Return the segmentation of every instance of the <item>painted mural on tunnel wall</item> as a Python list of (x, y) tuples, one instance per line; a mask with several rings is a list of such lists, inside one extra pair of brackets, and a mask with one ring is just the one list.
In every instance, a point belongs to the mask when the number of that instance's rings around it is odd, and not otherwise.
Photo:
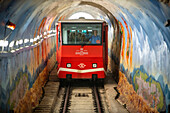
[[(50, 36), (49, 32), (52, 28), (52, 24), (55, 17), (42, 17), (41, 12), (38, 12), (38, 10), (34, 10), (35, 7), (29, 8), (31, 4), (28, 0), (25, 4), (22, 1), (17, 3), (12, 2), (8, 5), (13, 9), (11, 10), (8, 9), (8, 13), (2, 12), (0, 15), (0, 20), (2, 24), (3, 20), (5, 14), (6, 16), (5, 20), (12, 18), (12, 21), (17, 24), (15, 31), (11, 34), (9, 38), (8, 37), (9, 42), (12, 40), (16, 41), (22, 39), (19, 37), (23, 37), (29, 39), (33, 39), (33, 41), (29, 47), (25, 47), (22, 45), (14, 45), (13, 50), (17, 49), (20, 50), (13, 53), (6, 53), (4, 57), (0, 55), (0, 73), (1, 71), (0, 78), (0, 112), (9, 112), (9, 110), (15, 110), (15, 112), (32, 112), (32, 109), (38, 105), (43, 93), (42, 88), (47, 80), (50, 69), (54, 66), (55, 62), (55, 40), (56, 42), (55, 36)], [(4, 31), (4, 25), (0, 24), (1, 33)], [(42, 35), (41, 39), (35, 40), (36, 37)], [(0, 34), (1, 39), (3, 39), (3, 33)], [(18, 12), (17, 14), (19, 18), (15, 17), (16, 12)], [(11, 32), (7, 28), (7, 34)], [(18, 7), (16, 10), (14, 6)], [(19, 11), (21, 7), (23, 10)], [(13, 11), (16, 11), (14, 14)]]
[[(16, 109), (19, 103), (25, 104), (22, 100), (27, 92), (30, 92), (31, 97), (26, 100), (32, 100), (31, 107), (31, 109), (36, 106), (39, 102), (39, 100), (42, 95), (42, 88), (46, 81), (48, 77), (48, 72), (49, 72), (52, 65), (54, 65), (55, 61), (55, 42), (55, 38), (49, 38), (51, 39), (44, 40), (41, 44), (34, 48), (29, 49), (20, 53), (18, 53), (10, 57), (10, 56), (6, 58), (1, 58), (1, 67), (5, 67), (0, 69), (1, 72), (3, 72), (1, 78), (1, 85), (0, 83), (1, 89), (1, 110), (4, 111), (12, 110)], [(48, 58), (49, 60), (52, 56), (52, 61), (50, 65), (48, 63)], [(51, 43), (48, 46), (47, 43)], [(5, 76), (7, 77), (2, 77)], [(38, 92), (40, 93), (35, 93)]]
[[(146, 102), (150, 107), (155, 108), (161, 111), (167, 110), (170, 103), (170, 73), (169, 69), (170, 65), (169, 53), (170, 47), (170, 39), (169, 37), (170, 31), (169, 27), (164, 27), (163, 23), (170, 17), (170, 8), (167, 6), (156, 1), (133, 0), (124, 2), (120, 0), (107, 0), (111, 2), (107, 8), (115, 16), (118, 21), (119, 22), (113, 26), (120, 26), (120, 28), (115, 30), (113, 35), (113, 39), (108, 39), (113, 42), (110, 47), (109, 52), (111, 57), (115, 64), (119, 64), (120, 60), (120, 67), (113, 67), (119, 69), (125, 74), (128, 81), (132, 84), (134, 89)], [(1, 83), (0, 88), (1, 100), (0, 102), (1, 106), (6, 107), (6, 102), (8, 107), (15, 107), (17, 102), (20, 100), (17, 100), (27, 92), (22, 89), (29, 89), (33, 84), (36, 78), (36, 73), (40, 72), (43, 68), (46, 62), (41, 60), (46, 58), (49, 52), (45, 46), (52, 47), (48, 44), (53, 40), (47, 40), (50, 42), (44, 41), (42, 45), (33, 49), (25, 51), (22, 53), (16, 55), (15, 57), (5, 58), (2, 59), (0, 64), (2, 68), (0, 68), (2, 73), (0, 77)], [(0, 31), (4, 32), (4, 28), (5, 22), (9, 19), (17, 24), (16, 28), (9, 38), (8, 37), (9, 41), (13, 40), (17, 40), (23, 38), (31, 38), (35, 36), (39, 33), (43, 33), (44, 29), (42, 27), (48, 30), (49, 24), (49, 20), (53, 20), (55, 18), (54, 16), (48, 17), (49, 18), (44, 17), (44, 13), (49, 14), (52, 9), (53, 9), (55, 4), (51, 1), (39, 2), (38, 1), (34, 2), (30, 0), (25, 1), (13, 1), (5, 7), (3, 4), (0, 15)], [(3, 39), (4, 33), (0, 33), (0, 39)], [(16, 97), (9, 100), (10, 95)], [(46, 7), (49, 3), (51, 7)], [(21, 58), (23, 62), (18, 62)], [(40, 26), (34, 26), (40, 23)], [(47, 26), (43, 27), (47, 22)], [(11, 31), (7, 30), (7, 34)], [(36, 98), (35, 94), (32, 98)], [(20, 94), (16, 93), (20, 91)], [(7, 3), (8, 1), (3, 1)], [(12, 71), (7, 71), (9, 69)], [(38, 82), (42, 81), (40, 79)], [(11, 91), (11, 93), (6, 93)], [(108, 24), (111, 26), (111, 23)]]
[[(170, 52), (169, 54), (170, 47), (169, 42), (170, 44), (170, 39), (169, 37), (170, 31), (169, 27), (165, 27), (163, 22), (170, 17), (170, 8), (167, 6), (158, 2), (152, 1), (154, 2), (148, 1), (147, 6), (145, 1), (140, 1), (139, 3), (137, 1), (133, 2), (141, 5), (133, 8), (133, 4), (128, 4), (124, 7), (121, 2), (115, 3), (122, 12), (117, 14), (117, 18), (119, 22), (119, 25), (121, 29), (122, 38), (121, 42), (120, 63), (120, 70), (125, 74), (128, 81), (132, 84), (134, 89), (139, 96), (143, 97), (144, 101), (152, 108), (156, 108), (159, 111), (164, 111), (168, 112), (168, 107), (170, 104), (170, 69), (169, 71), (170, 63)], [(142, 10), (137, 10), (138, 7), (142, 8)]]

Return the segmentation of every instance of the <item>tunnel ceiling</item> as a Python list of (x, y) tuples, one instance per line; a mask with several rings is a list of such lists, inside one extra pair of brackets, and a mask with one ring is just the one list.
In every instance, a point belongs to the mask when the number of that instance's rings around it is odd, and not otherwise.
[[(72, 7), (62, 12), (60, 16), (59, 14), (59, 17), (64, 17), (66, 19), (70, 19), (68, 18), (74, 14), (78, 13), (79, 12), (83, 12), (89, 14), (94, 18), (96, 19), (101, 17), (99, 16), (106, 16), (106, 14), (101, 10), (100, 10), (97, 8), (87, 5), (78, 5), (80, 6)], [(79, 16), (83, 16), (85, 15), (81, 15)]]
[[(46, 31), (50, 29), (49, 27), (56, 18), (60, 18), (62, 15), (62, 19), (66, 18), (71, 15), (77, 12), (82, 11), (86, 12), (94, 16), (97, 18), (101, 16), (102, 17), (105, 15), (109, 16), (108, 12), (106, 12), (106, 10), (112, 13), (109, 13), (113, 15), (118, 19), (122, 17), (121, 16), (127, 17), (126, 18), (129, 24), (134, 25), (137, 20), (135, 19), (140, 19), (139, 24), (142, 24), (147, 30), (148, 28), (149, 27), (145, 25), (140, 18), (141, 18), (139, 14), (141, 13), (147, 20), (151, 19), (150, 23), (152, 24), (155, 20), (159, 22), (160, 21), (165, 22), (169, 15), (169, 12), (165, 12), (165, 15), (160, 15), (162, 16), (156, 15), (156, 16), (152, 14), (152, 15), (147, 12), (148, 8), (142, 10), (142, 6), (147, 7), (143, 1), (138, 2), (136, 1), (128, 2), (105, 0), (106, 1), (101, 0), (97, 0), (92, 2), (90, 0), (84, 1), (78, 1), (74, 0), (72, 1), (67, 0), (65, 1), (59, 0), (53, 1), (51, 0), (42, 2), (38, 1), (21, 1), (17, 0), (19, 1), (4, 1), (1, 3), (3, 7), (1, 7), (1, 10), (7, 10), (5, 11), (1, 11), (1, 23), (0, 30), (4, 33), (1, 33), (0, 38), (2, 40), (6, 38), (9, 40), (9, 43), (14, 40), (36, 37), (32, 35), (34, 34), (38, 35), (35, 33), (37, 30), (42, 21), (42, 19), (46, 18), (46, 23), (44, 29)], [(5, 25), (8, 20), (16, 24), (16, 30), (12, 31), (8, 29), (5, 32)], [(163, 7), (165, 6), (161, 3), (160, 6), (165, 11), (170, 8), (167, 6)], [(162, 29), (165, 30), (170, 29), (163, 26)], [(162, 17), (161, 20), (158, 20), (157, 16)], [(168, 42), (168, 46), (169, 46), (169, 42), (166, 38), (164, 39)], [(165, 35), (168, 36), (168, 32), (165, 32)], [(150, 15), (154, 17), (152, 20), (150, 17)], [(155, 7), (151, 4), (150, 3), (151, 7)], [(27, 33), (28, 29), (31, 32)], [(154, 11), (155, 10), (151, 9), (151, 14), (153, 10)], [(127, 9), (129, 10), (125, 10), (125, 8)], [(139, 9), (139, 13), (138, 11), (137, 9)], [(104, 13), (102, 11), (103, 9)], [(159, 9), (154, 9), (157, 10)]]

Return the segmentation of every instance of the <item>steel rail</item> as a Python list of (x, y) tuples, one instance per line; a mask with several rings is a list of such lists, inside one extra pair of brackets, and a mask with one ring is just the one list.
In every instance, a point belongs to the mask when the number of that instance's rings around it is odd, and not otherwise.
[(98, 112), (98, 113), (102, 113), (101, 110), (101, 108), (98, 95), (97, 93), (97, 89), (95, 85), (93, 86), (94, 90), (94, 93), (96, 101)]
[(61, 113), (66, 113), (68, 100), (69, 96), (70, 88), (70, 83), (69, 83), (66, 93), (64, 104), (63, 112)]

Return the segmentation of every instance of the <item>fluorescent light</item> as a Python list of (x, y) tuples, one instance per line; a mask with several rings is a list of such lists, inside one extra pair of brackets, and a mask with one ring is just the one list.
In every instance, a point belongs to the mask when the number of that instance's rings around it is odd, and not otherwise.
[(51, 37), (52, 35), (53, 34), (49, 34), (48, 37)]
[(30, 38), (30, 42), (33, 42), (34, 41), (33, 37), (31, 40)]
[(16, 51), (14, 50), (11, 51), (12, 53)]
[(37, 41), (37, 38), (35, 36), (34, 41)]
[(40, 36), (38, 34), (37, 39), (40, 39)]
[(44, 32), (44, 35), (47, 35), (47, 32)]
[(17, 47), (16, 51), (20, 50), (18, 49)]
[(55, 36), (57, 34), (52, 34), (52, 36)]
[(8, 45), (8, 41), (4, 40), (0, 40), (0, 46), (3, 47), (7, 47)]
[(24, 48), (22, 47), (18, 48), (20, 49)]
[(29, 41), (29, 39), (24, 39), (24, 43), (28, 43)]
[(52, 33), (52, 30), (46, 32), (51, 33)]
[(19, 43), (17, 39), (16, 44), (18, 47), (18, 43)]
[(23, 42), (22, 38), (20, 41), (19, 39), (19, 44), (22, 44)]
[(9, 45), (9, 47), (13, 47), (14, 45), (14, 41), (11, 41)]

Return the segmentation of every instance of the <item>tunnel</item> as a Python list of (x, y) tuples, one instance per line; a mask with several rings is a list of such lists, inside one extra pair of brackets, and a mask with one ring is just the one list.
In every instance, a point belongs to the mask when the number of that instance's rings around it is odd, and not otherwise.
[(30, 112), (38, 105), (42, 95), (44, 84), (45, 86), (49, 74), (56, 64), (56, 33), (55, 26), (58, 21), (70, 19), (77, 19), (81, 17), (88, 19), (97, 19), (106, 21), (108, 25), (108, 71), (118, 84), (117, 89), (120, 94), (120, 101), (127, 103), (132, 103), (133, 107), (141, 112), (164, 112), (168, 113), (170, 110), (170, 44), (170, 29), (169, 25), (170, 13), (170, 4), (169, 0), (160, 1), (156, 0), (109, 0), (29, 0), (24, 1), (20, 0), (0, 0), (0, 112), (8, 112), (12, 111), (19, 112)]

